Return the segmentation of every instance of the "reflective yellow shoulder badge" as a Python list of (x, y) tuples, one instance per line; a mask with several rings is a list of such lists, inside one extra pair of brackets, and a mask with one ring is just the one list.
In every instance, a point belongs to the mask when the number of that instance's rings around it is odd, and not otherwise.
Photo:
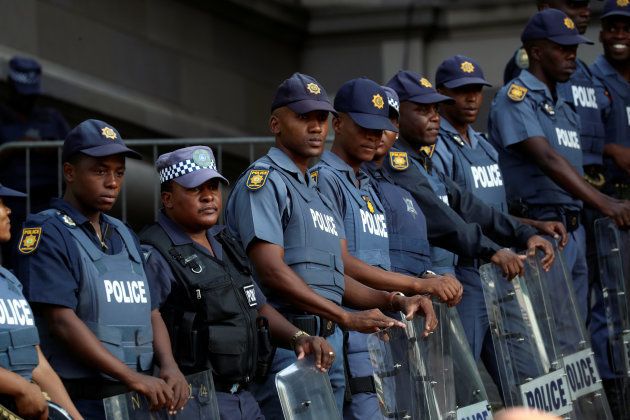
[(511, 84), (508, 90), (507, 95), (511, 100), (518, 102), (522, 101), (525, 97), (528, 91), (528, 89), (526, 88), (513, 83), (514, 84)]
[(27, 254), (31, 253), (36, 250), (40, 240), (42, 231), (42, 227), (34, 227), (32, 228), (23, 228), (21, 237), (18, 248), (22, 254)]
[(246, 183), (247, 188), (254, 191), (259, 189), (263, 187), (269, 174), (269, 170), (256, 169), (252, 169), (249, 173)]
[(390, 159), (390, 163), (393, 169), (399, 170), (401, 171), (407, 169), (409, 165), (407, 153), (405, 152), (394, 151), (390, 151), (389, 154)]

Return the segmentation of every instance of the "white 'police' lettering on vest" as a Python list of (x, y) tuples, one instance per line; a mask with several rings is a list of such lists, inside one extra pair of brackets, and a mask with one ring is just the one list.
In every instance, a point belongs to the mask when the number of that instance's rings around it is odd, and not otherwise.
[(585, 108), (589, 108), (598, 109), (596, 98), (595, 89), (591, 87), (575, 86), (573, 84), (572, 89), (573, 98), (575, 106), (580, 106)]
[(493, 418), (492, 414), (489, 408), (490, 406), (488, 402), (485, 400), (468, 406), (462, 407), (457, 409), (457, 420), (492, 420)]
[(580, 150), (580, 143), (579, 136), (577, 132), (556, 127), (556, 132), (558, 143), (561, 146)]
[(601, 380), (595, 362), (592, 349), (588, 348), (563, 358), (565, 369), (573, 401), (582, 396), (598, 390), (602, 389)]
[(363, 232), (382, 237), (387, 238), (388, 236), (386, 223), (385, 219), (385, 215), (376, 213), (372, 214), (367, 211), (363, 209), (359, 209), (361, 217)]
[(0, 325), (11, 325), (30, 326), (34, 325), (32, 313), (26, 299), (0, 299)]
[(493, 165), (481, 166), (471, 166), (471, 171), (475, 185), (475, 189), (484, 188), (489, 188), (503, 186), (503, 183), (501, 173), (498, 164), (491, 164)]
[(537, 378), (520, 386), (520, 390), (522, 398), (523, 404), (528, 407), (537, 409), (559, 415), (566, 414), (572, 410), (572, 402), (570, 392), (568, 386), (564, 369), (559, 369)]
[(112, 298), (117, 303), (148, 303), (144, 282), (140, 281), (128, 281), (108, 280), (104, 280), (105, 291), (107, 302), (112, 302)]
[(314, 209), (309, 209), (313, 220), (314, 227), (315, 227), (323, 231), (333, 235), (338, 236), (334, 219), (332, 216), (324, 214)]

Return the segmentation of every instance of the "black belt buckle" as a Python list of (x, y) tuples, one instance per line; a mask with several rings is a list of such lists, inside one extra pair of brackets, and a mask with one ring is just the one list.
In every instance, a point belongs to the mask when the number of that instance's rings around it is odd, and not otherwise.
[(574, 231), (580, 226), (581, 222), (581, 216), (579, 211), (565, 211), (564, 217), (565, 221), (565, 225), (568, 232), (572, 232)]
[(325, 338), (331, 336), (334, 332), (337, 324), (332, 321), (320, 316), (319, 319), (320, 323), (319, 334), (317, 334), (323, 338)]

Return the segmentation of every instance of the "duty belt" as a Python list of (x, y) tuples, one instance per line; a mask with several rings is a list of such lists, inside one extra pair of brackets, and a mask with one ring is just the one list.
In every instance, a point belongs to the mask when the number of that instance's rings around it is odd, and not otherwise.
[(105, 380), (101, 378), (83, 378), (81, 379), (64, 379), (63, 383), (72, 400), (78, 400), (82, 399), (89, 400), (99, 400), (113, 396), (126, 393), (131, 391), (126, 385), (120, 382)]
[(249, 383), (241, 382), (231, 383), (223, 381), (219, 378), (214, 378), (214, 385), (217, 392), (222, 392), (226, 393), (235, 394), (243, 390), (247, 389)]
[(326, 338), (334, 333), (337, 325), (336, 323), (322, 316), (305, 314), (301, 315), (297, 314), (285, 313), (283, 315), (294, 325), (298, 328), (313, 336), (319, 336)]

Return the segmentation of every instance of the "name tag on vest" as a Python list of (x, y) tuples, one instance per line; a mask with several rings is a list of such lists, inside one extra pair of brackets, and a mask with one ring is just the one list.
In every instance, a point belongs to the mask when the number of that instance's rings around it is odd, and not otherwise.
[(362, 223), (363, 233), (369, 233), (376, 236), (387, 238), (388, 236), (386, 223), (385, 219), (385, 215), (376, 213), (372, 214), (368, 212), (363, 209), (359, 209)]
[(26, 300), (22, 299), (0, 299), (0, 325), (11, 325), (30, 326), (34, 325), (32, 314), (29, 306)]
[(577, 86), (572, 86), (572, 92), (575, 106), (581, 106), (579, 107), (598, 109), (596, 98), (595, 89), (591, 87)]
[(107, 280), (103, 280), (107, 302), (112, 302), (126, 304), (148, 303), (144, 282), (140, 281), (127, 281)]
[(557, 415), (562, 415), (572, 411), (572, 403), (571, 396), (566, 379), (564, 369), (560, 369), (537, 378), (520, 386), (520, 390), (522, 398), (523, 404), (528, 407), (537, 409)]
[(601, 389), (602, 386), (600, 377), (598, 373), (592, 350), (589, 348), (563, 358), (571, 395), (574, 401), (578, 398), (582, 396)]
[(577, 132), (556, 127), (556, 132), (558, 144), (561, 146), (574, 149), (581, 149), (580, 145), (579, 136)]
[(313, 209), (309, 209), (313, 220), (314, 227), (320, 230), (338, 237), (338, 235), (335, 222), (333, 217), (329, 215), (325, 214)]
[(471, 171), (475, 185), (475, 189), (484, 188), (489, 188), (503, 186), (503, 183), (501, 173), (498, 164), (491, 164), (493, 165), (481, 166), (472, 166)]

